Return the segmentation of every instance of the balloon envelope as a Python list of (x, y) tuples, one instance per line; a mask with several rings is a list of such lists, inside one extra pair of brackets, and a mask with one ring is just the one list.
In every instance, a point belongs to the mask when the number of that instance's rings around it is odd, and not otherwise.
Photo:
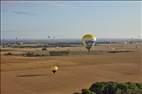
[(57, 67), (56, 65), (52, 67), (52, 72), (55, 73), (58, 69), (58, 65)]
[(93, 46), (95, 45), (96, 41), (96, 36), (92, 34), (85, 34), (82, 38), (82, 42), (84, 46), (88, 49), (89, 49)]

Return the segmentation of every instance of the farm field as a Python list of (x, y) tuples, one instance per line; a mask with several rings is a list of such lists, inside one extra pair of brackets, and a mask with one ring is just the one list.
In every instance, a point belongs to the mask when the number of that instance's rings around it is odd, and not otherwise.
[[(83, 88), (89, 87), (92, 83), (96, 82), (105, 81), (126, 82), (130, 81), (131, 82), (142, 82), (142, 65), (141, 56), (142, 48), (140, 44), (137, 48), (134, 44), (125, 45), (117, 44), (113, 44), (111, 45), (101, 45), (95, 46), (93, 50), (95, 54), (89, 54), (86, 52), (86, 54), (82, 54), (82, 52), (87, 50), (83, 47), (73, 47), (53, 48), (49, 48), (46, 50), (51, 51), (60, 51), (69, 50), (70, 52), (74, 52), (73, 51), (77, 53), (76, 55), (58, 56), (44, 56), (30, 57), (18, 55), (6, 55), (4, 54), (8, 52), (15, 53), (20, 53), (24, 51), (39, 51), (42, 49), (38, 48), (1, 48), (1, 93), (4, 94), (72, 94), (79, 91)], [(54, 64), (59, 66), (59, 70), (54, 74), (52, 73), (51, 68)], [(109, 51), (112, 51), (112, 48), (115, 48), (116, 53), (109, 53)]]

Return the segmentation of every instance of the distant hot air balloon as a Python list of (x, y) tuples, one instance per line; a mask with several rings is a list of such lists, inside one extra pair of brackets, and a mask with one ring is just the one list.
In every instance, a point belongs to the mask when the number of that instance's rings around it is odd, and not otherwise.
[(49, 39), (52, 37), (48, 36)]
[(95, 45), (96, 41), (96, 36), (92, 34), (85, 34), (82, 38), (82, 42), (85, 47), (87, 48), (88, 52), (90, 52), (90, 49)]
[(56, 65), (52, 67), (52, 72), (55, 74), (57, 72), (58, 68), (58, 66)]

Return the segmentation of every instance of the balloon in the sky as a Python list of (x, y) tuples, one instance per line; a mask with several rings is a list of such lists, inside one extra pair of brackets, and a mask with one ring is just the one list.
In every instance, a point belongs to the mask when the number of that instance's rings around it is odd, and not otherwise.
[(90, 52), (90, 49), (95, 45), (96, 41), (96, 36), (92, 34), (85, 34), (82, 38), (82, 42), (84, 46), (88, 49), (88, 52)]
[(55, 74), (58, 70), (59, 69), (57, 65), (56, 65), (52, 67), (52, 72)]

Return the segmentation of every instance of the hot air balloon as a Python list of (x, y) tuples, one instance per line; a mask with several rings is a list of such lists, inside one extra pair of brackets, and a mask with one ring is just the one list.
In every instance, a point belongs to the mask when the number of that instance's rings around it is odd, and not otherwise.
[(85, 34), (82, 38), (82, 42), (85, 47), (87, 48), (88, 52), (90, 52), (90, 49), (95, 45), (96, 41), (96, 36), (92, 34)]
[(55, 74), (57, 72), (58, 68), (58, 66), (56, 65), (52, 67), (52, 72)]

